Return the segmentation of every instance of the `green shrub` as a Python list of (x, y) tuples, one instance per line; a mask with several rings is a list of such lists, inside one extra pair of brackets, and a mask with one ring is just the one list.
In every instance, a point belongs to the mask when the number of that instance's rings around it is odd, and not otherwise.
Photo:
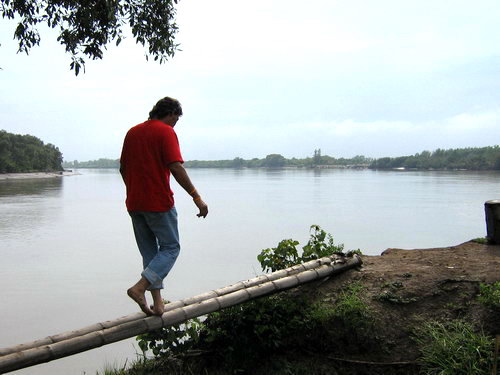
[(320, 258), (330, 256), (337, 253), (341, 254), (343, 250), (344, 246), (343, 244), (335, 245), (332, 234), (327, 233), (317, 225), (312, 225), (310, 229), (311, 231), (310, 238), (307, 244), (303, 248), (303, 253), (301, 259), (302, 262), (306, 262), (311, 260)]
[(257, 256), (257, 258), (261, 265), (263, 271), (266, 272), (270, 270), (271, 272), (290, 267), (296, 264), (300, 263), (300, 258), (296, 247), (300, 242), (290, 239), (286, 239), (279, 242), (278, 247), (265, 249)]
[[(315, 259), (330, 256), (334, 254), (342, 254), (344, 244), (335, 245), (332, 235), (327, 233), (317, 225), (312, 225), (310, 229), (310, 238), (306, 245), (302, 248), (302, 255), (300, 255), (297, 249), (298, 241), (288, 239), (280, 241), (276, 248), (272, 248), (264, 249), (257, 257), (264, 272), (272, 272)], [(361, 254), (360, 249), (349, 252), (352, 254)]]
[(328, 306), (321, 304), (309, 304), (303, 297), (291, 296), (287, 294), (278, 294), (245, 303), (241, 305), (235, 306), (210, 314), (205, 322), (200, 338), (201, 348), (205, 347), (215, 352), (214, 360), (233, 368), (251, 368), (253, 363), (271, 354), (289, 347), (293, 347), (297, 338), (307, 341), (309, 335), (314, 342), (315, 334), (331, 315), (328, 311)]
[(474, 327), (469, 323), (459, 320), (443, 323), (434, 321), (425, 323), (423, 326), (415, 331), (415, 339), (420, 348), (423, 374), (430, 375), (489, 375), (492, 363), (493, 345), (493, 339), (487, 336), (482, 332), (475, 332)]

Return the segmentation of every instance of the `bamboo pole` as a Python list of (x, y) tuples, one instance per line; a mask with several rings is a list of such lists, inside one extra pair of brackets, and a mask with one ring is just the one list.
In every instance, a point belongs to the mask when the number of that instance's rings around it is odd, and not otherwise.
[(37, 347), (13, 353), (0, 357), (0, 373), (8, 372), (61, 358), (129, 338), (146, 332), (181, 323), (187, 320), (220, 310), (224, 308), (236, 305), (246, 301), (294, 287), (300, 284), (338, 273), (361, 264), (361, 258), (356, 255), (351, 258), (334, 259), (329, 262), (295, 274), (241, 289), (224, 295), (211, 298), (166, 312), (160, 317), (147, 317), (124, 323), (112, 327), (99, 330), (51, 344)]
[[(329, 263), (340, 261), (341, 258), (337, 255), (332, 255), (334, 256), (317, 259), (268, 274), (261, 275), (254, 278), (238, 282), (234, 284), (195, 296), (169, 303), (165, 307), (165, 312), (181, 307), (196, 303), (212, 298), (224, 295), (245, 288), (261, 284), (268, 281), (276, 280), (283, 277), (288, 276)], [(0, 357), (9, 354), (41, 346), (51, 344), (87, 334), (92, 332), (109, 328), (129, 322), (141, 319), (147, 316), (143, 312), (139, 312), (121, 317), (117, 319), (97, 323), (77, 330), (73, 330), (39, 339), (34, 341), (0, 349)]]

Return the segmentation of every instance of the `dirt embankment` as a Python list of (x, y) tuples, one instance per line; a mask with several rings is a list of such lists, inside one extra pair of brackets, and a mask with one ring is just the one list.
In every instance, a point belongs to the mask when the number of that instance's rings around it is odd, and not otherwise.
[[(332, 339), (331, 365), (337, 363), (334, 358), (346, 359), (345, 364), (360, 362), (387, 363), (403, 362), (399, 373), (405, 373), (405, 363), (410, 364), (418, 359), (419, 352), (412, 335), (413, 330), (427, 321), (463, 319), (483, 328), (488, 335), (500, 335), (500, 312), (485, 306), (477, 301), (480, 283), (492, 283), (500, 280), (500, 246), (482, 244), (470, 241), (457, 246), (442, 248), (407, 250), (397, 249), (388, 249), (380, 256), (362, 256), (363, 264), (361, 268), (343, 273), (317, 285), (312, 284), (302, 287), (302, 292), (315, 294), (324, 301), (330, 298), (334, 304), (337, 293), (355, 281), (363, 286), (363, 300), (368, 306), (372, 314), (373, 328), (367, 335), (346, 338), (346, 341), (338, 345)], [(376, 371), (374, 366), (368, 363), (357, 363), (357, 370), (352, 372), (358, 374), (360, 366), (366, 368), (366, 373), (384, 373), (382, 364)], [(334, 329), (339, 329), (332, 327), (331, 335), (335, 335)], [(407, 373), (413, 373), (408, 366)]]
[[(326, 307), (326, 311), (333, 311), (345, 302), (345, 293), (355, 287), (358, 292), (350, 310), (340, 318), (336, 315), (328, 319), (319, 327), (287, 332), (286, 345), (250, 364), (250, 368), (229, 370), (219, 362), (210, 360), (215, 353), (210, 350), (202, 350), (202, 354), (157, 362), (148, 362), (155, 371), (143, 372), (130, 372), (126, 374), (179, 374), (192, 373), (225, 375), (239, 373), (243, 374), (348, 375), (417, 375), (421, 369), (420, 351), (413, 337), (415, 330), (426, 322), (463, 320), (483, 329), (486, 334), (492, 336), (500, 334), (500, 311), (477, 301), (481, 283), (493, 283), (500, 280), (500, 247), (470, 242), (461, 245), (443, 248), (408, 250), (388, 249), (380, 256), (363, 256), (363, 266), (324, 279), (300, 286), (287, 292), (293, 298)], [(364, 310), (363, 315), (356, 315), (359, 310)]]

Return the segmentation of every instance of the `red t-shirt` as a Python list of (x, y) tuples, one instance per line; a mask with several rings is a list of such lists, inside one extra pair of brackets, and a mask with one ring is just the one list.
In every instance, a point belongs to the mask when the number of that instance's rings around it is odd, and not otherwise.
[(161, 212), (170, 210), (174, 205), (173, 193), (170, 187), (170, 172), (168, 165), (174, 162), (183, 162), (176, 133), (172, 127), (158, 120), (149, 120), (130, 129), (125, 137), (120, 162), (125, 181), (127, 194), (126, 205), (128, 211), (148, 211)]

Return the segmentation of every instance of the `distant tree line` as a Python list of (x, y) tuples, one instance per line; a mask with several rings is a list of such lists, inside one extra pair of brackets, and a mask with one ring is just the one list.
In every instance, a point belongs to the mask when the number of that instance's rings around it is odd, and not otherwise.
[(336, 158), (325, 155), (321, 155), (321, 150), (319, 149), (314, 151), (314, 157), (298, 158), (294, 158), (288, 159), (280, 154), (270, 154), (261, 159), (255, 158), (246, 160), (239, 157), (229, 160), (222, 160), (204, 161), (194, 160), (185, 162), (185, 167), (198, 168), (284, 168), (288, 167), (301, 168), (307, 168), (323, 166), (328, 167), (328, 166), (351, 167), (368, 167), (373, 159), (367, 158), (363, 156), (356, 156), (352, 158)]
[(4, 130), (0, 130), (0, 173), (40, 172), (41, 171), (61, 171), (63, 158), (61, 153), (57, 147), (51, 144), (45, 144), (37, 137), (30, 135), (22, 135), (9, 133)]
[[(280, 154), (270, 154), (263, 158), (244, 159), (240, 157), (224, 160), (196, 160), (186, 161), (184, 165), (188, 168), (357, 168), (390, 169), (398, 168), (413, 169), (456, 169), (479, 170), (500, 170), (500, 147), (495, 145), (490, 147), (443, 150), (439, 149), (433, 152), (426, 151), (410, 156), (394, 157), (396, 158), (387, 157), (375, 159), (359, 155), (352, 158), (336, 158), (322, 154), (320, 149), (314, 150), (313, 156), (304, 158), (294, 158), (288, 159)], [(119, 159), (102, 159), (83, 162), (76, 161), (63, 163), (64, 168), (119, 168)]]
[(64, 168), (119, 168), (120, 164), (119, 159), (113, 159), (99, 158), (101, 159), (79, 162), (78, 160), (70, 161), (71, 162), (66, 161), (62, 164)]
[[(273, 168), (296, 167), (311, 167), (323, 165), (324, 166), (363, 166), (368, 167), (372, 160), (363, 156), (356, 156), (353, 158), (341, 158), (337, 159), (326, 155), (321, 155), (321, 150), (315, 150), (314, 156), (301, 159), (293, 158), (287, 159), (280, 154), (270, 154), (261, 159), (255, 158), (246, 160), (237, 156), (233, 159), (223, 160), (207, 160), (209, 161), (195, 160), (187, 161), (183, 164), (188, 168)], [(119, 168), (119, 159), (108, 159), (102, 158), (100, 159), (82, 162), (75, 160), (71, 162), (63, 162), (64, 168)]]
[(377, 169), (392, 169), (396, 168), (415, 169), (444, 169), (457, 170), (461, 169), (468, 170), (500, 170), (500, 147), (497, 145), (488, 147), (476, 148), (451, 149), (447, 150), (438, 149), (433, 152), (428, 151), (424, 151), (411, 156), (393, 157), (395, 158), (387, 157), (376, 159), (371, 163), (370, 168)]

